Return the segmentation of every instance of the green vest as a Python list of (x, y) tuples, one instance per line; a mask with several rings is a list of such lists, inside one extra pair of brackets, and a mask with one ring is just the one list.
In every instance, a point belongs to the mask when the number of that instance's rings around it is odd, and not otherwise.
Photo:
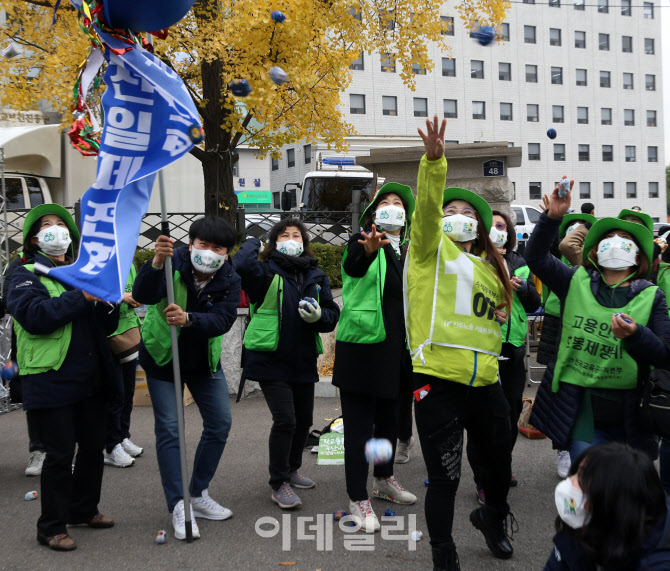
[(630, 315), (638, 325), (647, 325), (658, 287), (654, 286), (646, 288), (621, 308), (605, 308), (597, 302), (591, 290), (591, 277), (584, 268), (580, 267), (572, 278), (564, 306), (561, 336), (553, 380), (552, 390), (557, 393), (559, 381), (589, 388), (632, 389), (636, 387), (638, 382), (637, 374), (638, 368), (634, 359), (626, 350), (622, 339), (615, 338), (611, 330), (611, 320), (614, 313), (621, 312)]
[[(141, 323), (133, 308), (129, 305), (122, 302), (120, 306), (119, 323), (117, 329), (110, 337), (119, 335), (135, 327), (140, 327)], [(124, 291), (131, 294), (137, 274), (134, 264), (131, 264), (130, 272), (128, 278)]]
[[(244, 334), (244, 347), (249, 350), (270, 352), (277, 350), (282, 325), (281, 318), (283, 303), (283, 279), (279, 274), (275, 274), (260, 306), (256, 304), (250, 304), (250, 321)], [(323, 354), (323, 345), (319, 333), (315, 332), (317, 355)], [(317, 303), (320, 298), (317, 290)]]
[[(560, 301), (556, 294), (552, 291), (543, 283), (543, 293), (542, 300), (545, 314), (551, 315), (556, 317), (560, 317)], [(561, 256), (560, 260), (569, 267), (572, 267), (572, 265), (565, 256)]]
[[(14, 319), (14, 326), (17, 342), (17, 354), (18, 366), (22, 375), (38, 374), (53, 370), (59, 370), (63, 363), (70, 345), (72, 333), (72, 323), (70, 322), (50, 333), (35, 335), (29, 333)], [(66, 291), (61, 283), (44, 275), (40, 275), (39, 280), (46, 288), (51, 298), (58, 297)], [(22, 267), (34, 273), (34, 264), (29, 264)]]
[[(164, 366), (172, 360), (172, 350), (170, 328), (166, 321), (163, 311), (168, 305), (167, 298), (163, 298), (160, 302), (149, 307), (142, 328), (142, 340), (149, 354), (158, 366)], [(179, 270), (174, 272), (174, 286), (175, 302), (182, 310), (186, 310), (188, 291), (185, 282), (181, 279)], [(218, 369), (220, 359), (223, 334), (209, 339), (209, 360), (210, 370), (214, 372)], [(177, 329), (177, 335), (181, 334), (181, 327)]]
[(337, 341), (366, 344), (378, 343), (386, 340), (386, 333), (382, 306), (386, 272), (386, 257), (383, 250), (379, 250), (375, 262), (374, 260), (363, 277), (351, 277), (344, 271), (344, 264), (349, 250), (345, 250), (342, 261), (342, 297), (343, 305), (339, 321), (336, 337)]
[[(659, 268), (656, 285), (665, 293), (666, 297), (666, 302), (670, 306), (670, 264), (665, 263), (661, 263)], [(669, 308), (669, 316), (670, 314), (670, 307)]]
[[(516, 292), (513, 292), (513, 301), (511, 313), (507, 322), (501, 326), (502, 337), (504, 342), (509, 343), (517, 347), (524, 345), (527, 331), (527, 316), (522, 304)], [(530, 268), (525, 265), (515, 270), (514, 275), (522, 278), (528, 280), (530, 273)]]

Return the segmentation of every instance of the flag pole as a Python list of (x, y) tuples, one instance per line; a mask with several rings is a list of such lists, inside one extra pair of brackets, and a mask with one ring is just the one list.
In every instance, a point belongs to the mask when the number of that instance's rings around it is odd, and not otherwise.
[[(185, 430), (183, 397), (178, 346), (178, 339), (176, 326), (169, 325), (170, 330), (172, 351), (173, 375), (178, 426), (182, 492), (185, 514), (185, 530), (187, 543), (193, 543), (193, 538), (190, 502), (190, 495), (188, 489), (188, 471), (186, 455)], [(158, 173), (158, 178), (161, 209), (161, 231), (162, 235), (169, 237), (170, 233), (167, 213), (163, 173), (161, 169)], [(164, 265), (166, 280), (168, 306), (175, 302), (174, 292), (174, 286), (172, 270), (172, 258), (168, 256), (165, 260)]]

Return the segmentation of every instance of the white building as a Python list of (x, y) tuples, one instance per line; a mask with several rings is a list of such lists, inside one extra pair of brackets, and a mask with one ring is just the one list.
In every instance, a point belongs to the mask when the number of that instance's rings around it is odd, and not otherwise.
[[(354, 65), (353, 81), (342, 97), (342, 108), (360, 135), (351, 141), (366, 147), (421, 144), (415, 129), (435, 113), (448, 118), (447, 142), (505, 141), (523, 148), (523, 164), (508, 173), (516, 188), (516, 203), (535, 204), (565, 174), (575, 179), (575, 207), (586, 201), (594, 202), (598, 216), (615, 215), (621, 208), (638, 205), (655, 219), (666, 220), (660, 13), (653, 2), (618, 0), (591, 0), (585, 5), (549, 0), (549, 3), (513, 3), (502, 29), (504, 42), (481, 47), (458, 23), (449, 32), (452, 59), (433, 45), (434, 71), (423, 75), (417, 68), (417, 86), (414, 92), (405, 87), (397, 73), (380, 54), (366, 54)], [(305, 162), (312, 149), (296, 145), (284, 147), (281, 161), (272, 166), (272, 191), (282, 190), (284, 182), (298, 182), (314, 165)], [(547, 130), (554, 127), (559, 135), (552, 141), (547, 137)], [(444, 15), (456, 16), (455, 10), (444, 5)]]

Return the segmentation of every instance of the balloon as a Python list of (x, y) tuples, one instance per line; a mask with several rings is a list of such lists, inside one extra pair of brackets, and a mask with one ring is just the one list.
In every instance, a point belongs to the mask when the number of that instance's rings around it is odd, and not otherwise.
[(547, 136), (551, 139), (555, 139), (557, 136), (557, 132), (554, 128), (550, 128), (547, 132)]
[(231, 91), (235, 96), (240, 97), (245, 97), (251, 93), (251, 88), (247, 80), (243, 79), (237, 79), (232, 81), (229, 85)]
[(274, 22), (278, 23), (282, 23), (286, 20), (286, 16), (280, 11), (276, 10), (271, 12), (271, 17)]
[(479, 43), (484, 46), (488, 45), (495, 40), (496, 36), (496, 31), (493, 27), (489, 26), (481, 26), (475, 36)]
[(282, 85), (288, 81), (288, 73), (279, 67), (276, 66), (269, 69), (269, 75), (273, 82), (278, 85)]
[(197, 144), (201, 143), (204, 139), (204, 131), (198, 124), (194, 124), (189, 127), (188, 135), (192, 143)]
[(104, 5), (104, 13), (107, 24), (112, 28), (149, 32), (162, 30), (173, 25), (183, 18), (190, 10), (196, 0), (105, 0)]

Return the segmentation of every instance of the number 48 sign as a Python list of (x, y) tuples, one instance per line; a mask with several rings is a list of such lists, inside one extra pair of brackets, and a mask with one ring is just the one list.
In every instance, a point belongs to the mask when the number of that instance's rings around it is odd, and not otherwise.
[(505, 176), (505, 167), (503, 161), (495, 160), (490, 160), (483, 163), (483, 177), (501, 177)]

